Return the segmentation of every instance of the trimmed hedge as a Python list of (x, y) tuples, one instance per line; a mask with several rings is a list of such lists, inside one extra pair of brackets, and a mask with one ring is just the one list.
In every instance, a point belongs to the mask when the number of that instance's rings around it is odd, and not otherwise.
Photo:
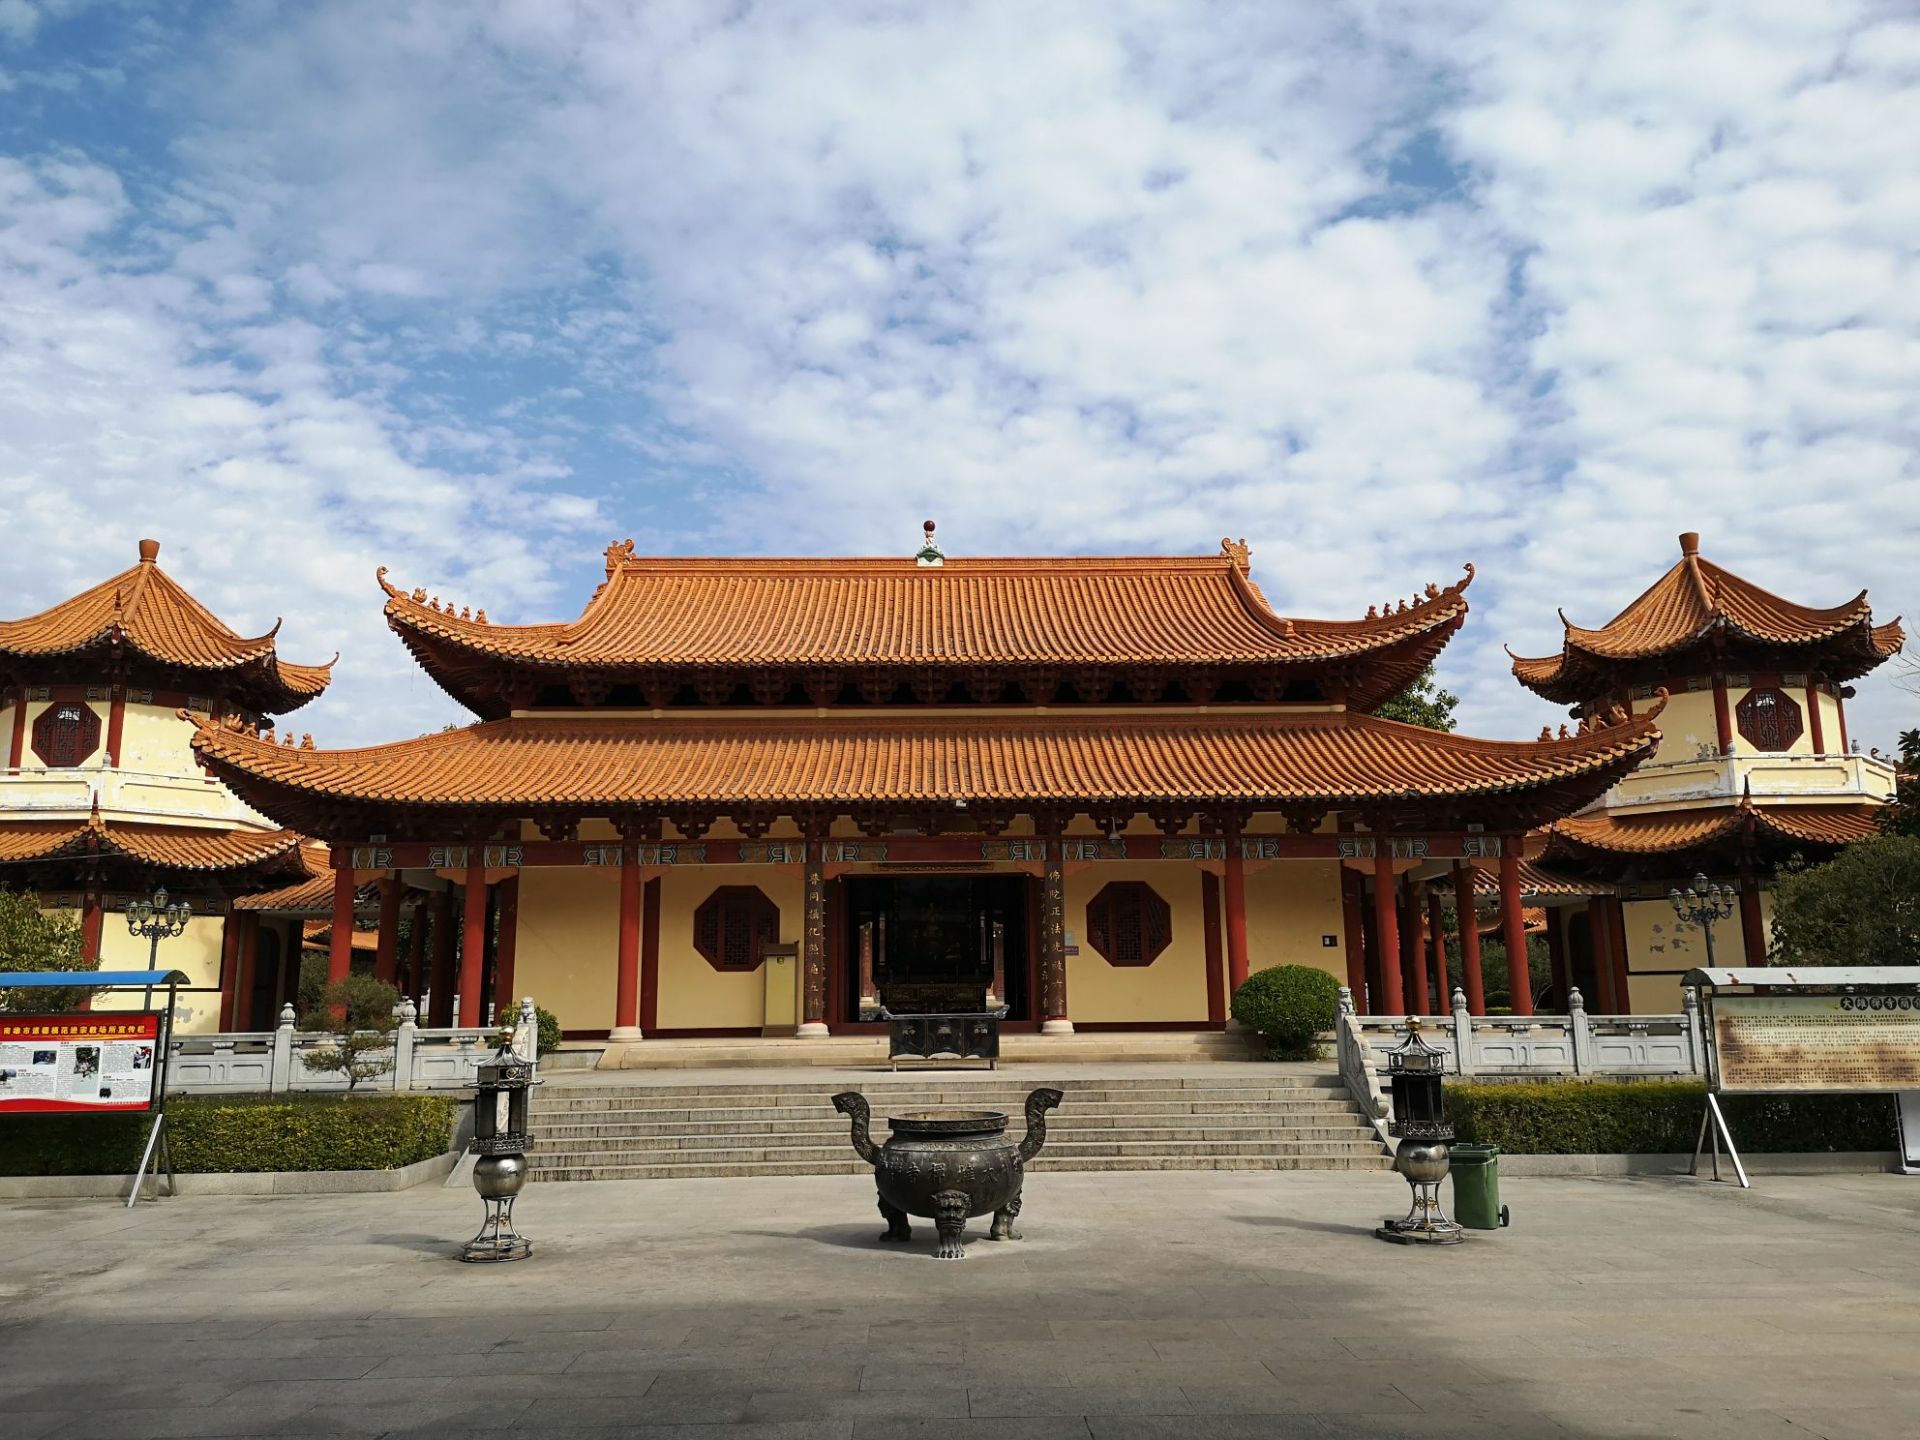
[[(1647, 1154), (1692, 1152), (1707, 1095), (1702, 1082), (1649, 1081), (1626, 1083), (1592, 1082), (1448, 1084), (1446, 1094), (1449, 1115), (1461, 1141), (1497, 1145), (1505, 1152), (1523, 1154)], [(1883, 1151), (1899, 1146), (1893, 1098), (1885, 1095), (1722, 1096), (1721, 1103), (1736, 1142), (1743, 1152), (1784, 1153)]]
[[(174, 1097), (167, 1104), (167, 1128), (175, 1171), (185, 1174), (247, 1172), (395, 1169), (448, 1152), (460, 1097), (438, 1093), (389, 1093), (353, 1096), (304, 1094)], [(0, 1121), (0, 1175), (128, 1174), (138, 1165), (150, 1118), (143, 1115), (10, 1116)]]
[(1332, 974), (1311, 966), (1279, 965), (1253, 972), (1233, 993), (1230, 1010), (1233, 1018), (1261, 1035), (1267, 1046), (1268, 1059), (1303, 1060), (1316, 1058), (1318, 1036), (1334, 1024), (1338, 1013), (1339, 982)]

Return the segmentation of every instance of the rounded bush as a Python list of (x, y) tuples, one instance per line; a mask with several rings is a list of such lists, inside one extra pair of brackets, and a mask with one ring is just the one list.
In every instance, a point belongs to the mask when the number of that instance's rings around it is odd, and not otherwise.
[(1339, 980), (1328, 972), (1311, 966), (1282, 965), (1252, 973), (1232, 996), (1232, 1017), (1262, 1035), (1273, 1058), (1306, 1059), (1314, 1057), (1317, 1036), (1334, 1025), (1338, 1011)]
[(536, 1006), (537, 1033), (539, 1050), (542, 1057), (558, 1050), (562, 1042), (563, 1034), (561, 1023), (553, 1012)]

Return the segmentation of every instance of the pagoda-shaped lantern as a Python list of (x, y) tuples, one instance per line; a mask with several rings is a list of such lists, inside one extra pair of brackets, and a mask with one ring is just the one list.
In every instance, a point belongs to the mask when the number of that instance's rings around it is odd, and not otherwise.
[(528, 1128), (529, 1097), (534, 1082), (534, 1065), (512, 1051), (513, 1031), (503, 1028), (497, 1054), (477, 1067), (473, 1138), (469, 1150), (479, 1157), (474, 1168), (474, 1185), (483, 1202), (483, 1224), (474, 1238), (466, 1243), (459, 1258), (470, 1262), (512, 1261), (530, 1256), (532, 1244), (514, 1230), (512, 1218), (513, 1203), (525, 1184), (527, 1169), (525, 1153), (533, 1144)]
[(1387, 1219), (1374, 1233), (1380, 1238), (1400, 1243), (1457, 1243), (1464, 1237), (1460, 1226), (1446, 1219), (1439, 1202), (1439, 1188), (1449, 1172), (1453, 1128), (1446, 1118), (1443, 1088), (1447, 1051), (1428, 1044), (1421, 1035), (1418, 1018), (1409, 1018), (1407, 1038), (1387, 1056), (1393, 1119), (1389, 1129), (1399, 1140), (1394, 1163), (1413, 1191), (1410, 1209), (1405, 1219)]

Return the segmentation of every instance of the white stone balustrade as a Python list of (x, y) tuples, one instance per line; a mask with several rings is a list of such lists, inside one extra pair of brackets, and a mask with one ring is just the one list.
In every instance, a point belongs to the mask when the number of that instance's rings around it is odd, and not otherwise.
[[(1518, 1017), (1469, 1015), (1463, 990), (1453, 991), (1451, 1015), (1419, 1018), (1425, 1040), (1448, 1051), (1451, 1073), (1467, 1078), (1504, 1076), (1683, 1077), (1704, 1075), (1704, 1044), (1693, 992), (1684, 991), (1685, 1011), (1672, 1015), (1589, 1016), (1577, 988), (1570, 992), (1570, 1013)], [(1349, 1089), (1364, 1104), (1381, 1096), (1376, 1071), (1386, 1064), (1385, 1054), (1404, 1041), (1408, 1032), (1406, 1018), (1355, 1014), (1350, 990), (1342, 987), (1336, 1037), (1339, 1065)]]
[[(283, 1007), (276, 1031), (221, 1033), (176, 1037), (169, 1048), (168, 1093), (191, 1094), (346, 1090), (345, 1076), (309, 1069), (304, 1056), (334, 1043), (330, 1034), (297, 1030), (292, 1006)], [(412, 1002), (402, 1002), (400, 1022), (393, 1034), (393, 1065), (388, 1072), (359, 1083), (359, 1090), (454, 1090), (472, 1088), (478, 1066), (494, 1054), (501, 1026), (433, 1028), (420, 1027)], [(525, 997), (513, 1022), (514, 1052), (538, 1063), (538, 1034), (534, 1001)]]

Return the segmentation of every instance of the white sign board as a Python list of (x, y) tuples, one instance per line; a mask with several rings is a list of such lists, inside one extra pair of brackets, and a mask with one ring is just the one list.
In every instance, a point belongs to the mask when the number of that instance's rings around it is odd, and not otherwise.
[(1778, 1093), (1787, 1092), (1876, 1093), (1920, 1090), (1920, 997), (1913, 994), (1719, 994), (1713, 996), (1711, 1012), (1718, 1086), (1722, 1093)]

